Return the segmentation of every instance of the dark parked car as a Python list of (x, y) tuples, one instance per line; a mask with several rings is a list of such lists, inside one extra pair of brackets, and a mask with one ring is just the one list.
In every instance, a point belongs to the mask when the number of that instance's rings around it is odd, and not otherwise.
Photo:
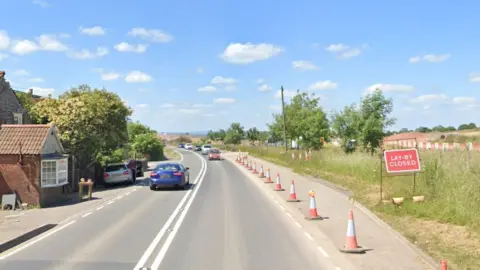
[(194, 150), (197, 151), (202, 151), (202, 146), (200, 145), (195, 145)]
[(181, 143), (178, 145), (178, 148), (185, 148), (185, 144)]

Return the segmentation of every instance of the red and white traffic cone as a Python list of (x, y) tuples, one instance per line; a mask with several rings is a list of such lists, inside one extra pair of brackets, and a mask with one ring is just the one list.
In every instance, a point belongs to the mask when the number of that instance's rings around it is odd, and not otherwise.
[(254, 162), (253, 165), (253, 174), (258, 174), (256, 167), (256, 162)]
[(349, 215), (347, 230), (346, 237), (346, 243), (344, 247), (340, 249), (341, 252), (348, 253), (365, 253), (366, 249), (359, 246), (357, 241), (355, 227), (354, 219), (353, 214), (353, 210), (350, 210)]
[(262, 166), (261, 164), (260, 171), (259, 178), (264, 178), (265, 177), (264, 172), (263, 164)]
[(279, 173), (277, 173), (275, 186), (274, 191), (283, 191), (286, 190), (282, 188), (281, 184), (280, 177)]
[(248, 170), (250, 170), (251, 171), (253, 167), (252, 162), (253, 161), (249, 161)]
[(304, 217), (308, 220), (322, 220), (323, 218), (319, 215), (318, 214), (315, 197), (315, 193), (312, 189), (309, 193), (310, 198), (309, 215), (308, 217)]
[(267, 168), (266, 175), (266, 181), (263, 183), (273, 183), (271, 179), (270, 172), (270, 168)]
[(244, 164), (243, 162), (244, 167), (248, 167), (248, 161), (249, 163), (248, 159), (244, 159)]
[(298, 200), (296, 196), (295, 185), (294, 180), (292, 180), (291, 183), (289, 198), (288, 200), (287, 198), (287, 202), (300, 202), (300, 200)]
[(442, 260), (441, 263), (441, 270), (448, 270), (447, 260), (446, 262), (446, 260)]

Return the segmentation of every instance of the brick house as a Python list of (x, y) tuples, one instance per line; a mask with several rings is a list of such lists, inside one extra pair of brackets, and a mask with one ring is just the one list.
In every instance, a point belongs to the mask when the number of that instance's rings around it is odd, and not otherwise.
[(65, 155), (63, 147), (60, 141), (54, 124), (42, 125), (9, 125), (5, 124), (0, 126), (0, 195), (16, 192), (19, 197), (20, 201), (33, 205), (48, 206), (64, 199), (68, 193), (68, 156)]

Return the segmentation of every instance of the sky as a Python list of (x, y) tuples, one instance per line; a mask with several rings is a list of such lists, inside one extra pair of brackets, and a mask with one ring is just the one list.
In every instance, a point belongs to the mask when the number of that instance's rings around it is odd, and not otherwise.
[(397, 1), (312, 0), (296, 1), (251, 0), (235, 1), (94, 0), (0, 0), (2, 8), (2, 23), (0, 27), (0, 70), (5, 70), (7, 79), (15, 90), (34, 89), (34, 94), (57, 96), (72, 87), (85, 84), (115, 92), (134, 110), (133, 118), (160, 132), (186, 132), (225, 128), (235, 121), (240, 122), (245, 128), (256, 127), (263, 130), (280, 108), (279, 89), (283, 85), (287, 101), (297, 89), (314, 93), (321, 98), (321, 106), (328, 112), (341, 109), (346, 105), (359, 101), (371, 89), (380, 88), (394, 103), (393, 115), (397, 120), (392, 129), (457, 125), (477, 121), (480, 110), (480, 36), (478, 32), (480, 2), (476, 1)]

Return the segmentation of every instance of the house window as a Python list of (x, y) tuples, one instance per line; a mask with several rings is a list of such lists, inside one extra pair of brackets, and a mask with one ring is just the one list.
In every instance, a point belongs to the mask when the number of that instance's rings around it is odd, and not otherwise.
[(62, 158), (64, 159), (48, 160), (42, 160), (41, 165), (41, 187), (51, 187), (64, 185), (68, 183), (68, 158)]
[(13, 113), (14, 123), (15, 124), (23, 124), (23, 114), (21, 113)]

